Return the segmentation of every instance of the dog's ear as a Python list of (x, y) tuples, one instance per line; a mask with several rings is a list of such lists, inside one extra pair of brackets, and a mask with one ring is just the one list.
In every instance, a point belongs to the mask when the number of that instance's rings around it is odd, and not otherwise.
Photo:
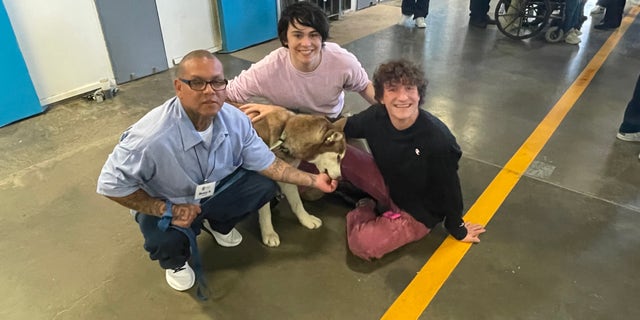
[(341, 132), (334, 131), (325, 139), (325, 143), (330, 144), (341, 140), (344, 139), (344, 134)]
[(338, 130), (343, 131), (346, 124), (347, 118), (348, 117), (342, 117), (334, 122), (333, 121), (333, 125), (337, 127)]

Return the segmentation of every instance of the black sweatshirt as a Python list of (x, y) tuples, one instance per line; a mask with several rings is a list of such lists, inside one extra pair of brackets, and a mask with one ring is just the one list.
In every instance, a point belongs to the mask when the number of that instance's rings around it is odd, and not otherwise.
[(431, 229), (438, 223), (444, 220), (444, 226), (455, 239), (462, 240), (467, 234), (462, 218), (463, 203), (460, 184), (457, 172), (461, 151), (454, 137), (445, 124), (433, 115), (422, 109), (416, 121), (411, 127), (400, 131), (394, 128), (383, 105), (377, 103), (362, 112), (348, 118), (345, 128), (345, 136), (352, 138), (366, 138), (374, 158), (390, 191), (390, 195), (395, 204)]

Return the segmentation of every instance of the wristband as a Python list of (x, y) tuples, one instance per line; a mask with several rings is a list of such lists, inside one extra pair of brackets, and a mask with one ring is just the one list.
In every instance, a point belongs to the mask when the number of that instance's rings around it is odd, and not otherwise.
[(166, 231), (170, 226), (172, 218), (172, 204), (169, 200), (165, 200), (165, 210), (163, 214), (157, 223), (158, 228), (162, 231)]
[(163, 217), (172, 217), (172, 203), (169, 201), (171, 200), (166, 200), (165, 203), (165, 210), (162, 216)]

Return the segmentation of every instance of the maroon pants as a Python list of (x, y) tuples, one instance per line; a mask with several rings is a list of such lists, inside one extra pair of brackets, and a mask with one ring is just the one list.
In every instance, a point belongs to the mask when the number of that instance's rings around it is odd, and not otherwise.
[(400, 217), (392, 219), (385, 216), (376, 216), (374, 209), (375, 204), (371, 201), (367, 202), (361, 201), (358, 207), (347, 214), (347, 240), (350, 251), (355, 255), (365, 260), (378, 259), (386, 254), (395, 250), (404, 245), (421, 239), (431, 231), (423, 224), (414, 219), (411, 215), (403, 211), (400, 211)]
[(375, 258), (379, 259), (386, 254), (404, 245), (419, 240), (431, 231), (423, 224), (414, 219), (411, 215), (399, 209), (390, 198), (388, 189), (378, 168), (370, 154), (349, 145), (341, 167), (342, 177), (350, 182), (355, 186), (372, 196), (377, 202), (394, 212), (399, 213), (399, 217), (392, 219), (385, 216), (376, 216), (374, 211), (375, 203), (371, 201), (360, 201), (357, 207), (347, 214), (347, 240), (350, 251), (355, 255), (363, 259), (368, 260)]

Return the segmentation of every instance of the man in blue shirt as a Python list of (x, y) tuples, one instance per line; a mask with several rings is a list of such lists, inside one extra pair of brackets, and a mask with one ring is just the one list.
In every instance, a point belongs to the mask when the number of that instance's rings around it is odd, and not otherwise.
[(181, 291), (192, 288), (197, 276), (186, 261), (197, 256), (197, 248), (193, 240), (203, 226), (213, 235), (218, 244), (229, 247), (238, 245), (243, 238), (234, 227), (237, 222), (266, 203), (276, 195), (277, 187), (273, 180), (313, 187), (329, 193), (335, 190), (337, 183), (324, 173), (316, 175), (300, 171), (277, 158), (256, 134), (248, 117), (238, 109), (225, 103), (227, 83), (221, 62), (206, 50), (196, 50), (186, 55), (177, 67), (174, 87), (177, 95), (148, 113), (125, 132), (107, 160), (98, 179), (97, 192), (134, 211), (145, 241), (144, 246), (152, 260), (158, 260), (165, 273), (168, 284), (175, 289)]

